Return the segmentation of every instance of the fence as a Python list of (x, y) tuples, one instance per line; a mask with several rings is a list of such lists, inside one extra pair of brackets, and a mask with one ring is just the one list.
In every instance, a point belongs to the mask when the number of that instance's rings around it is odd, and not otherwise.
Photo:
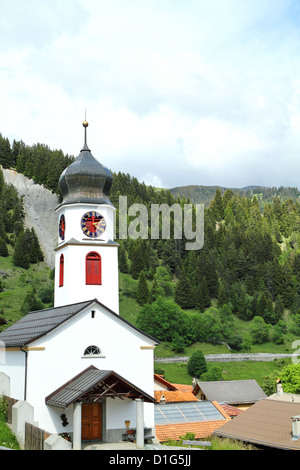
[(72, 450), (72, 444), (57, 434), (51, 434), (43, 430), (32, 424), (34, 421), (34, 409), (28, 402), (15, 399), (9, 396), (10, 390), (10, 378), (4, 373), (0, 372), (0, 398), (3, 397), (7, 404), (7, 412), (6, 421), (10, 426), (13, 432), (16, 436), (22, 449), (29, 450)]
[[(25, 422), (24, 448), (26, 450), (44, 450), (44, 442), (50, 435), (50, 434), (34, 425), (28, 422)], [(3, 399), (4, 398), (7, 404), (7, 413), (6, 422), (11, 425), (13, 421), (13, 407), (19, 400), (3, 395)]]
[(25, 424), (25, 450), (44, 450), (44, 442), (50, 435), (50, 434), (43, 430), (27, 422)]
[(8, 406), (7, 411), (7, 423), (12, 424), (12, 408), (15, 403), (17, 403), (18, 400), (15, 399), (7, 396), (3, 395), (3, 397), (7, 403)]

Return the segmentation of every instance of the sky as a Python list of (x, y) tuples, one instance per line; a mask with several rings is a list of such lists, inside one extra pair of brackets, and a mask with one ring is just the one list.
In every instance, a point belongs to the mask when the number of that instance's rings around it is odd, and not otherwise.
[(83, 145), (83, 123), (86, 114), (88, 123), (88, 143), (93, 155), (114, 172), (124, 172), (154, 186), (168, 188), (189, 185), (219, 186), (240, 188), (251, 185), (300, 187), (300, 0), (25, 0), (0, 0), (0, 133), (11, 142), (21, 140), (28, 145), (43, 143), (54, 149), (60, 149), (66, 154), (77, 156)]

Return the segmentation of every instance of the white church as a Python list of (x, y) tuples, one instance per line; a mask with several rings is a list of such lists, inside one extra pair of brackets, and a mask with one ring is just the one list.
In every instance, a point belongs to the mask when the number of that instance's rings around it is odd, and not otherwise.
[(55, 296), (54, 307), (30, 313), (0, 334), (0, 340), (5, 346), (5, 362), (0, 365), (0, 369), (9, 379), (11, 397), (28, 402), (34, 409), (34, 419), (39, 427), (50, 433), (69, 433), (72, 437), (73, 449), (80, 449), (83, 441), (98, 440), (108, 442), (120, 442), (129, 427), (137, 431), (137, 440), (144, 439), (144, 429), (150, 430), (150, 434), (154, 435), (154, 348), (159, 342), (119, 317), (118, 245), (114, 240), (114, 207), (108, 198), (112, 182), (112, 174), (92, 155), (87, 143), (87, 121), (83, 124), (85, 136), (83, 148), (77, 158), (61, 175), (59, 183), (63, 198), (57, 210), (58, 243), (55, 249)]

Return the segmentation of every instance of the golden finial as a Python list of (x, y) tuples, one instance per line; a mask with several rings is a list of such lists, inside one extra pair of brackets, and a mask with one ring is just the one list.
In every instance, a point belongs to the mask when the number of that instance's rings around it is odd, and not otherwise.
[(86, 119), (86, 108), (85, 110), (85, 121), (83, 123), (83, 127), (86, 127), (84, 128), (88, 127), (88, 123)]
[(89, 147), (88, 149), (87, 140), (87, 131), (88, 123), (86, 119), (86, 108), (85, 111), (85, 119), (83, 123), (83, 127), (85, 128), (84, 135), (85, 133), (84, 138), (84, 146), (82, 150), (83, 151), (90, 151)]

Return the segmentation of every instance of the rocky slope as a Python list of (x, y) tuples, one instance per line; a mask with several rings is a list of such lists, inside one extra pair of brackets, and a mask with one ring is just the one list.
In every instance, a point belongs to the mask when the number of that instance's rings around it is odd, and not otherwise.
[(17, 190), (19, 196), (23, 198), (25, 214), (25, 226), (31, 228), (33, 227), (37, 235), (45, 257), (45, 261), (52, 269), (54, 266), (54, 249), (57, 244), (57, 215), (54, 209), (59, 205), (58, 197), (50, 191), (40, 185), (36, 184), (31, 180), (11, 169), (3, 169), (4, 180), (8, 184), (12, 184)]

